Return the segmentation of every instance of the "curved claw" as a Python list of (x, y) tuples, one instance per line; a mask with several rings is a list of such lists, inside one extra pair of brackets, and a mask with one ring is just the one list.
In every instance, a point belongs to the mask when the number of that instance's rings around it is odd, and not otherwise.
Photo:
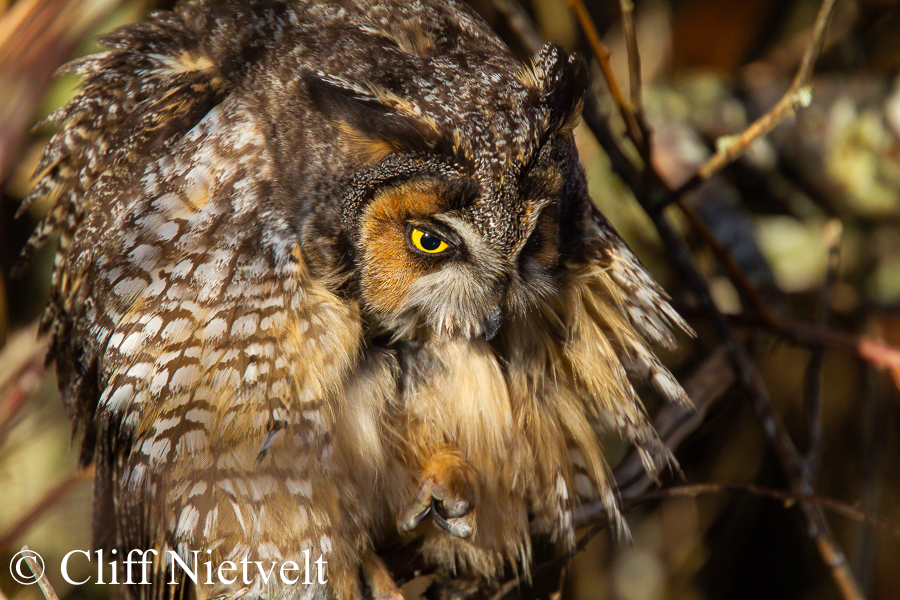
[(421, 509), (418, 503), (413, 504), (403, 515), (399, 521), (399, 527), (402, 532), (409, 532), (418, 527), (421, 523), (432, 511), (432, 503), (430, 498), (428, 504), (424, 509)]
[(437, 525), (455, 537), (466, 538), (473, 536), (476, 529), (476, 518), (475, 507), (477, 503), (478, 487), (477, 477), (472, 467), (455, 452), (443, 451), (434, 455), (423, 468), (422, 483), (413, 500), (398, 520), (398, 527), (403, 532), (409, 532), (416, 529), (429, 514)]
[(457, 516), (451, 516), (439, 500), (433, 499), (431, 507), (431, 511), (432, 517), (436, 524), (446, 531), (459, 538), (468, 538), (475, 532), (475, 511), (461, 513)]

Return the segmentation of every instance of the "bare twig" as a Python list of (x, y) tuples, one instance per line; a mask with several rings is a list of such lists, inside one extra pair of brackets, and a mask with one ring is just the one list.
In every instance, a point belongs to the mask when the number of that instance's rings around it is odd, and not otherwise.
[(769, 307), (759, 294), (758, 290), (749, 280), (728, 249), (707, 226), (697, 213), (685, 202), (684, 198), (676, 196), (673, 201), (679, 208), (685, 216), (692, 228), (709, 247), (725, 270), (731, 282), (735, 285), (742, 299), (756, 315), (767, 327), (775, 329), (781, 328), (781, 320)]
[(7, 344), (0, 356), (0, 391), (0, 439), (26, 401), (41, 383), (45, 370), (45, 358), (50, 338), (37, 339), (36, 326), (26, 329)]
[[(876, 369), (889, 371), (900, 370), (900, 349), (868, 337), (863, 337), (817, 324), (781, 317), (774, 323), (746, 314), (728, 314), (728, 318), (734, 325), (761, 327), (785, 338), (795, 344), (810, 348), (822, 345), (850, 350)], [(681, 310), (686, 313), (693, 312), (689, 307)]]
[(634, 17), (634, 5), (632, 0), (619, 0), (624, 35), (627, 50), (629, 73), (629, 93), (631, 104), (631, 109), (640, 132), (640, 138), (633, 141), (640, 144), (638, 148), (646, 165), (650, 165), (651, 149), (651, 140), (649, 131), (643, 111), (641, 62), (638, 47)]
[[(573, 549), (569, 552), (563, 555), (537, 565), (528, 573), (528, 578), (533, 578), (555, 568), (567, 565), (579, 553), (584, 550), (588, 543), (598, 534), (608, 526), (607, 520), (600, 520), (592, 525), (589, 529), (578, 541)], [(500, 586), (496, 593), (491, 598), (491, 600), (501, 600), (513, 590), (521, 586), (525, 580), (522, 576), (517, 576), (510, 579)]]
[[(709, 229), (703, 221), (684, 200), (685, 193), (739, 156), (753, 141), (776, 126), (796, 107), (794, 101), (802, 88), (810, 79), (815, 62), (821, 50), (829, 19), (834, 9), (834, 1), (826, 0), (821, 7), (813, 29), (813, 33), (791, 88), (774, 108), (741, 134), (738, 142), (727, 150), (729, 158), (720, 164), (715, 156), (700, 167), (692, 179), (672, 194), (670, 198), (684, 214), (693, 229), (709, 246), (746, 303), (769, 328), (780, 328), (780, 320), (761, 297), (756, 288), (748, 279), (727, 248)], [(643, 148), (639, 146), (648, 169), (653, 169), (649, 158), (651, 137), (642, 111), (640, 61), (633, 18), (633, 5), (631, 0), (620, 0), (623, 28), (628, 52), (632, 107), (620, 105), (620, 109), (631, 109), (642, 135), (639, 139), (631, 136), (635, 145), (639, 142), (646, 144)], [(618, 86), (611, 70), (609, 74), (604, 73), (608, 80), (612, 78), (611, 89)], [(590, 29), (594, 31), (592, 23), (581, 22), (586, 32)], [(605, 50), (606, 54), (597, 56), (600, 62), (607, 61), (609, 51)], [(585, 12), (578, 17), (589, 18)], [(719, 165), (711, 170), (710, 164)], [(697, 179), (696, 185), (689, 183)], [(767, 128), (760, 128), (768, 122)]]
[[(694, 264), (692, 255), (686, 245), (666, 218), (658, 209), (659, 204), (653, 200), (664, 192), (660, 190), (649, 193), (641, 186), (633, 189), (636, 196), (650, 216), (665, 246), (698, 300), (698, 304), (710, 319), (718, 336), (728, 349), (738, 383), (750, 402), (768, 440), (775, 451), (791, 483), (792, 488), (801, 493), (811, 493), (811, 489), (804, 485), (801, 474), (802, 459), (783, 425), (771, 405), (770, 398), (755, 364), (746, 349), (737, 338), (727, 318), (719, 312), (713, 301), (706, 280)], [(815, 541), (825, 563), (846, 600), (857, 600), (863, 597), (847, 563), (845, 556), (832, 537), (820, 508), (805, 502), (800, 502), (800, 508), (807, 522), (809, 534)]]
[[(822, 371), (824, 355), (824, 345), (818, 344), (812, 350), (806, 373), (805, 410), (807, 426), (807, 447), (803, 463), (803, 475), (805, 483), (811, 487), (817, 466), (822, 445), (821, 432), (821, 395)], [(826, 226), (825, 235), (828, 250), (828, 265), (826, 275), (819, 298), (818, 317), (819, 326), (827, 329), (831, 314), (830, 307), (833, 288), (837, 278), (840, 260), (841, 222), (832, 219)]]
[(622, 92), (610, 61), (611, 53), (608, 48), (604, 45), (582, 0), (567, 0), (570, 7), (574, 12), (587, 38), (593, 52), (601, 68), (605, 81), (626, 125), (628, 135), (640, 153), (644, 156), (644, 149), (648, 147), (643, 136), (642, 129), (632, 108), (628, 104)]
[(103, 0), (92, 2), (81, 0), (26, 0), (15, 4), (0, 17), (0, 85), (5, 92), (0, 98), (0, 179), (5, 180), (18, 159), (20, 148), (34, 116), (34, 111), (55, 70), (65, 61), (84, 36), (101, 18), (115, 7), (116, 0)]
[[(885, 440), (885, 427), (882, 404), (887, 383), (884, 377), (877, 375), (870, 365), (863, 364), (863, 376), (860, 382), (860, 395), (863, 407), (862, 432), (862, 448), (858, 460), (860, 480), (862, 488), (859, 498), (860, 509), (869, 512), (877, 512), (881, 492), (881, 485), (885, 455), (883, 451)], [(858, 550), (855, 563), (855, 571), (859, 577), (861, 586), (868, 591), (871, 587), (875, 561), (876, 549), (873, 530), (862, 525), (859, 529), (856, 546)]]
[(95, 467), (91, 467), (74, 471), (65, 479), (60, 482), (46, 493), (42, 499), (36, 504), (0, 537), (0, 549), (10, 548), (21, 536), (54, 506), (66, 498), (69, 493), (80, 485), (93, 479)]
[(724, 140), (715, 154), (700, 167), (695, 175), (676, 190), (675, 197), (681, 197), (698, 186), (738, 157), (758, 138), (768, 133), (799, 108), (807, 106), (811, 99), (811, 92), (807, 87), (811, 78), (815, 63), (821, 51), (828, 23), (834, 10), (836, 0), (823, 0), (814, 25), (812, 36), (804, 54), (799, 68), (789, 88), (775, 106), (755, 121), (733, 140)]
[(33, 574), (38, 578), (37, 582), (46, 600), (59, 600), (58, 596), (46, 576), (46, 571), (45, 566), (38, 562), (33, 551), (26, 545), (21, 548), (21, 552)]
[[(610, 158), (613, 166), (631, 188), (637, 199), (651, 218), (670, 256), (695, 294), (700, 306), (710, 319), (717, 334), (728, 350), (738, 383), (750, 402), (768, 440), (775, 451), (795, 492), (812, 493), (802, 478), (802, 459), (791, 439), (771, 405), (770, 398), (757, 369), (748, 352), (739, 341), (728, 320), (715, 306), (706, 281), (695, 265), (690, 250), (659, 209), (675, 197), (662, 183), (659, 177), (648, 176), (636, 169), (627, 156), (622, 152), (603, 118), (596, 114), (596, 102), (586, 104), (585, 120)], [(815, 541), (825, 564), (829, 569), (844, 598), (850, 600), (862, 598), (860, 589), (848, 567), (846, 558), (832, 537), (820, 507), (800, 501), (800, 507), (808, 526), (808, 533)], [(810, 42), (810, 49), (795, 81), (803, 82), (809, 76), (821, 41), (821, 33)], [(833, 0), (825, 0), (819, 14), (817, 32), (823, 31), (834, 4)], [(755, 136), (750, 125), (748, 136)], [(652, 170), (652, 165), (646, 165), (646, 170)]]
[(893, 375), (900, 367), (900, 349), (895, 347), (886, 345), (877, 341), (865, 338), (857, 338), (841, 335), (840, 332), (835, 332), (834, 340), (845, 340), (851, 343), (859, 356), (871, 363), (875, 367), (892, 371)]
[(773, 108), (748, 127), (730, 144), (723, 146), (698, 169), (697, 173), (672, 194), (672, 200), (685, 215), (692, 227), (709, 246), (748, 305), (769, 328), (779, 328), (779, 319), (761, 298), (757, 290), (748, 280), (725, 245), (721, 243), (689, 205), (684, 200), (684, 196), (742, 154), (752, 142), (771, 131), (798, 108), (809, 103), (810, 92), (805, 89), (812, 75), (814, 66), (823, 46), (827, 26), (835, 6), (835, 0), (824, 0), (821, 6), (814, 25), (812, 35), (790, 88)]
[(46, 352), (46, 340), (40, 340), (38, 334), (39, 327), (37, 321), (13, 333), (5, 345), (0, 348), (0, 394), (8, 389), (19, 379), (21, 370), (36, 356)]
[[(881, 531), (900, 540), (900, 525), (888, 520), (832, 498), (784, 490), (780, 490), (749, 484), (725, 483), (705, 483), (677, 486), (636, 494), (622, 493), (623, 510), (628, 510), (642, 503), (663, 498), (690, 497), (727, 492), (747, 494), (781, 501), (788, 505), (798, 502), (812, 504), (866, 525), (872, 530)], [(581, 537), (572, 552), (535, 566), (531, 573), (532, 577), (569, 562), (578, 552), (582, 551), (593, 538), (609, 524), (601, 518)], [(505, 582), (494, 595), (491, 600), (499, 600), (523, 583), (522, 578), (516, 577)]]
[(852, 520), (862, 523), (874, 530), (882, 531), (900, 540), (900, 525), (878, 516), (869, 513), (849, 504), (831, 498), (809, 494), (805, 494), (784, 490), (778, 490), (750, 484), (718, 483), (706, 483), (671, 487), (646, 493), (642, 496), (629, 501), (634, 504), (658, 498), (685, 497), (693, 497), (699, 495), (726, 492), (735, 492), (770, 498), (788, 503), (800, 502), (811, 503)]

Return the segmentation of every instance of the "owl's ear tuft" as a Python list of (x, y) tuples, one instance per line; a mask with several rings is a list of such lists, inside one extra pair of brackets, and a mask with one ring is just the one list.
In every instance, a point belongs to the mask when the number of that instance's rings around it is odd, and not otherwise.
[(443, 137), (433, 122), (424, 121), (409, 114), (403, 109), (409, 105), (399, 97), (386, 90), (375, 88), (365, 89), (343, 79), (320, 73), (307, 72), (302, 78), (314, 106), (334, 122), (346, 141), (364, 163), (377, 162), (392, 152), (422, 153), (433, 152), (443, 145)]
[(579, 121), (583, 102), (583, 97), (589, 82), (589, 75), (586, 62), (578, 55), (568, 55), (560, 47), (550, 44), (545, 44), (532, 60), (530, 65), (526, 66), (519, 78), (534, 91), (538, 106), (546, 112), (546, 131), (551, 132), (563, 132), (572, 131)]

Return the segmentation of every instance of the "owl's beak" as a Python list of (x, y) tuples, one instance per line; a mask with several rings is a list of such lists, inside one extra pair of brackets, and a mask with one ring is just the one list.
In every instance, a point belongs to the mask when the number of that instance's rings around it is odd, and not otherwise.
[(503, 317), (502, 310), (497, 306), (491, 313), (485, 325), (485, 329), (484, 331), (486, 340), (490, 340), (494, 338), (498, 332), (503, 322)]

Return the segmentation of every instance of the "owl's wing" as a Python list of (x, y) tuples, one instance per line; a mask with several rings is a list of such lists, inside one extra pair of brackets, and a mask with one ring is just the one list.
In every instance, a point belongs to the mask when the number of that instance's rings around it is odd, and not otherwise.
[[(692, 334), (690, 328), (669, 304), (669, 298), (585, 194), (582, 203), (578, 254), (565, 260), (561, 294), (562, 300), (561, 319), (566, 329), (564, 351), (565, 361), (572, 374), (582, 412), (575, 410), (569, 414), (584, 414), (607, 425), (637, 447), (647, 471), (655, 475), (662, 466), (677, 464), (651, 423), (636, 392), (639, 387), (650, 384), (663, 398), (689, 407), (690, 403), (681, 386), (651, 349), (651, 343), (672, 349), (675, 344), (673, 328)], [(597, 485), (610, 514), (616, 515), (615, 501), (607, 480), (609, 476), (590, 429), (583, 424), (579, 427), (569, 426), (580, 463), (577, 467), (586, 471)]]
[[(615, 295), (630, 323), (642, 340), (673, 351), (677, 345), (673, 329), (694, 336), (694, 331), (670, 304), (671, 299), (662, 287), (652, 278), (643, 265), (602, 214), (592, 204), (591, 223), (586, 234), (599, 242), (602, 249), (595, 250), (594, 259), (607, 270), (619, 292)], [(690, 402), (680, 385), (647, 346), (638, 340), (627, 340), (619, 349), (619, 358), (635, 385), (650, 384), (663, 398), (690, 407)]]
[[(524, 446), (533, 456), (529, 458), (530, 509), (535, 519), (534, 530), (544, 532), (568, 551), (575, 547), (575, 536), (572, 509), (576, 504), (600, 500), (621, 535), (627, 535), (627, 527), (619, 512), (616, 487), (597, 436), (599, 426), (606, 426), (637, 447), (646, 470), (652, 475), (676, 461), (652, 425), (637, 393), (642, 386), (652, 385), (663, 398), (687, 406), (691, 404), (680, 385), (651, 349), (653, 344), (674, 346), (674, 329), (691, 330), (669, 304), (669, 298), (590, 201), (585, 185), (570, 207), (572, 218), (564, 221), (566, 242), (562, 248), (555, 293), (546, 295), (539, 308), (514, 327), (505, 328), (501, 341), (509, 395), (519, 414), (523, 434), (530, 442)], [(578, 172), (571, 177), (577, 185)]]
[[(279, 192), (259, 124), (217, 75), (204, 53), (173, 44), (180, 21), (161, 18), (114, 38), (112, 51), (84, 60), (75, 68), (89, 75), (84, 91), (58, 115), (64, 127), (49, 147), (35, 195), (56, 195), (57, 203), (35, 240), (55, 229), (62, 232), (50, 314), (61, 389), (68, 408), (85, 427), (83, 460), (97, 460), (94, 519), (95, 543), (104, 548), (178, 550), (186, 560), (192, 550), (213, 552), (200, 560), (297, 560), (304, 549), (328, 561), (331, 589), (351, 584), (360, 560), (365, 516), (348, 473), (361, 478), (362, 465), (348, 465), (333, 432), (340, 382), (357, 355), (361, 329), (356, 308), (331, 294), (307, 270), (293, 230), (273, 207)], [(135, 585), (130, 592), (137, 597), (177, 595), (180, 588)], [(156, 562), (156, 583), (160, 583), (170, 559)]]
[[(202, 18), (193, 5), (185, 4), (172, 13), (159, 13), (145, 23), (118, 30), (101, 38), (108, 51), (70, 62), (59, 73), (83, 76), (80, 91), (73, 100), (47, 118), (41, 125), (54, 124), (61, 127), (48, 144), (36, 171), (38, 182), (20, 207), (20, 214), (39, 199), (53, 204), (49, 213), (32, 235), (24, 250), (25, 260), (53, 233), (60, 237), (53, 283), (55, 290), (62, 285), (63, 263), (76, 228), (83, 220), (88, 208), (89, 190), (102, 174), (120, 166), (142, 162), (154, 146), (171, 144), (201, 119), (227, 92), (227, 83), (203, 56), (202, 42), (195, 32), (204, 30), (189, 26)], [(54, 303), (45, 320), (52, 324), (56, 307)]]

